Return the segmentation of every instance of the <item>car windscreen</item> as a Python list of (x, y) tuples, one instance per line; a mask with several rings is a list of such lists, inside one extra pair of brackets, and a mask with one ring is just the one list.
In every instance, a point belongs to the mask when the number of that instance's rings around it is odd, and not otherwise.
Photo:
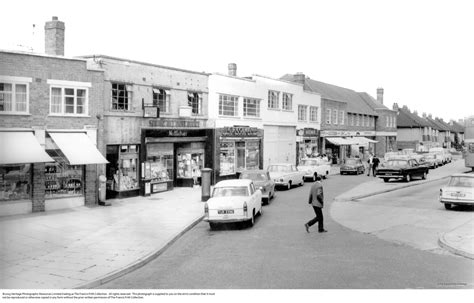
[(359, 164), (359, 161), (358, 161), (354, 159), (346, 159), (345, 162), (346, 165), (355, 165)]
[(213, 193), (213, 197), (222, 197), (243, 196), (249, 196), (248, 188), (245, 186), (238, 186), (234, 187), (218, 187), (214, 188)]
[(318, 162), (315, 160), (301, 160), (300, 165), (305, 166), (311, 166), (318, 165)]
[(268, 169), (268, 171), (273, 172), (288, 172), (290, 171), (290, 167), (289, 166), (281, 165), (270, 165)]
[(448, 186), (459, 187), (468, 187), (474, 188), (474, 178), (468, 177), (456, 176), (451, 178), (448, 185)]
[(390, 160), (386, 162), (385, 166), (387, 167), (391, 167), (404, 166), (408, 165), (408, 161), (404, 160)]
[(243, 173), (240, 175), (240, 179), (250, 179), (256, 181), (263, 181), (267, 180), (267, 177), (265, 173), (260, 173), (254, 172), (256, 173)]

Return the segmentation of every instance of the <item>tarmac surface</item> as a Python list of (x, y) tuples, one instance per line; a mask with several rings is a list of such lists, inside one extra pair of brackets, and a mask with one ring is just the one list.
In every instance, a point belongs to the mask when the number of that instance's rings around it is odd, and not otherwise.
[[(0, 289), (83, 289), (97, 287), (117, 277), (125, 274), (143, 265), (157, 257), (178, 238), (203, 219), (203, 204), (201, 200), (201, 188), (178, 188), (171, 191), (157, 194), (150, 197), (137, 197), (111, 200), (111, 206), (78, 207), (65, 210), (14, 216), (0, 217), (1, 242), (0, 259)], [(386, 184), (377, 178), (366, 182), (337, 197), (331, 206), (330, 214), (335, 221), (352, 229), (362, 231), (362, 224), (368, 224), (366, 220), (357, 226), (355, 218), (360, 218), (361, 209), (353, 206), (354, 200), (386, 192), (445, 178), (453, 173), (466, 171), (462, 161), (458, 160), (449, 165), (430, 171), (427, 180), (407, 183)], [(473, 219), (439, 236), (439, 246), (464, 257), (474, 259)], [(339, 174), (338, 168), (334, 166), (331, 174)]]

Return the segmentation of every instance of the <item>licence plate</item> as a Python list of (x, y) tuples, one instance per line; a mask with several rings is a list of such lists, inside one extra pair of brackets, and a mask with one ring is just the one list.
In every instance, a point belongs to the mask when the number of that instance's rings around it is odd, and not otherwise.
[(234, 212), (234, 210), (218, 210), (218, 214), (233, 214)]
[(456, 197), (465, 197), (465, 194), (463, 193), (457, 192), (455, 193), (451, 193), (451, 196)]

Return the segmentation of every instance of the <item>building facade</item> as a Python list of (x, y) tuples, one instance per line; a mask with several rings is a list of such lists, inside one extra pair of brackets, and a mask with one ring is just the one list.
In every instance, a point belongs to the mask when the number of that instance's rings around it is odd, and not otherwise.
[(46, 24), (46, 54), (39, 54), (11, 51), (0, 51), (0, 214), (7, 215), (46, 211), (84, 205), (96, 204), (98, 200), (98, 190), (97, 177), (106, 161), (99, 151), (102, 147), (97, 144), (103, 130), (97, 118), (102, 111), (103, 72), (88, 67), (86, 60), (63, 57), (64, 51), (64, 23), (54, 18)]

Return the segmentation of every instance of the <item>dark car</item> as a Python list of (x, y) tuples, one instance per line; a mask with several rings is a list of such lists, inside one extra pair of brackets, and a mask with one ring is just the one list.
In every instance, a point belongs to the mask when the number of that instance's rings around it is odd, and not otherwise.
[(382, 178), (386, 183), (391, 179), (404, 179), (407, 183), (411, 181), (413, 177), (419, 177), (425, 180), (428, 173), (428, 167), (424, 165), (420, 165), (415, 159), (390, 159), (380, 166), (376, 171), (377, 177)]
[(274, 198), (275, 194), (275, 185), (274, 181), (270, 177), (269, 172), (264, 170), (244, 170), (239, 174), (239, 179), (248, 179), (252, 180), (254, 184), (257, 189), (261, 188), (262, 194), (262, 201), (267, 203)]
[(365, 172), (365, 168), (360, 158), (347, 158), (341, 166), (340, 169), (340, 175), (352, 173), (355, 174), (362, 174)]

